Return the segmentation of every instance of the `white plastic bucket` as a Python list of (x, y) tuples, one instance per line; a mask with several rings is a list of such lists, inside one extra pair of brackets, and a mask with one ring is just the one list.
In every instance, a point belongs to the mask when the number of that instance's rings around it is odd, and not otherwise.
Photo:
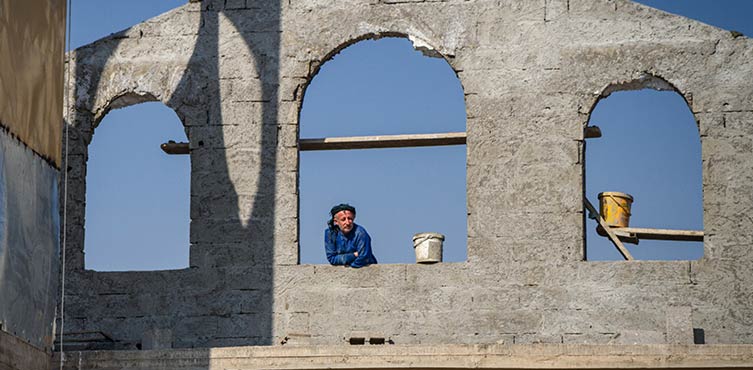
[(442, 262), (443, 246), (443, 241), (445, 240), (445, 236), (441, 234), (428, 232), (429, 233), (423, 233), (415, 234), (413, 237), (414, 248), (416, 257), (416, 262), (428, 264), (433, 263)]

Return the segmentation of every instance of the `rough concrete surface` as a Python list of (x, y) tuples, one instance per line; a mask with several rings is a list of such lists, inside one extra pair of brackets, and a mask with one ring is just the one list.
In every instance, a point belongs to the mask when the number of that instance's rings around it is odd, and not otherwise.
[[(364, 336), (398, 344), (650, 344), (689, 343), (691, 333), (701, 333), (708, 344), (753, 344), (753, 218), (753, 42), (747, 38), (624, 0), (454, 0), (438, 1), (206, 0), (191, 3), (70, 53), (74, 71), (71, 119), (66, 308), (65, 328), (70, 332), (103, 332), (110, 340), (97, 343), (98, 348), (140, 349), (260, 345), (348, 345), (351, 337)], [(376, 265), (357, 270), (323, 265), (298, 265), (297, 136), (298, 114), (307, 84), (328, 58), (359, 39), (400, 35), (444, 58), (457, 73), (465, 92), (467, 116), (468, 261), (461, 263)], [(587, 262), (583, 260), (583, 130), (596, 103), (611, 92), (644, 87), (675, 90), (685, 98), (698, 123), (702, 145), (705, 231), (704, 256), (700, 261)], [(146, 272), (95, 272), (84, 268), (84, 229), (87, 147), (100, 120), (111, 109), (150, 100), (160, 101), (178, 112), (190, 140), (191, 172), (190, 269)], [(79, 341), (76, 348), (92, 348)], [(560, 222), (543, 223), (542, 217)]]

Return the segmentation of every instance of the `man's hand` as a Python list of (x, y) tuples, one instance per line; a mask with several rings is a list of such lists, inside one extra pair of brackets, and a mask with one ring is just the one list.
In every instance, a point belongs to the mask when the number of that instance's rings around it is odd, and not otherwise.
[(357, 257), (358, 257), (358, 252), (356, 252), (358, 251), (354, 252), (354, 256)]

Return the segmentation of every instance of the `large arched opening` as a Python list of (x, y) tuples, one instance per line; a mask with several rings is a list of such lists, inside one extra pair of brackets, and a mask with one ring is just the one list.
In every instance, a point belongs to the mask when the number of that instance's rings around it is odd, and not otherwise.
[[(590, 114), (589, 125), (600, 127), (601, 137), (586, 139), (585, 164), (585, 195), (597, 209), (600, 192), (618, 192), (630, 194), (633, 198), (629, 227), (635, 228), (703, 231), (703, 207), (701, 145), (697, 123), (684, 98), (666, 81), (651, 76), (633, 83), (610, 86)], [(637, 245), (626, 239), (625, 245), (635, 259), (650, 260), (694, 260), (703, 257), (703, 241), (689, 241), (640, 239)], [(586, 260), (619, 260), (623, 258), (608, 238), (597, 234), (595, 221), (586, 219)]]
[(467, 257), (465, 111), (463, 89), (454, 71), (444, 59), (428, 56), (416, 50), (408, 39), (396, 37), (362, 40), (345, 48), (323, 64), (307, 88), (300, 115), (299, 143), (315, 138), (378, 136), (382, 139), (391, 135), (418, 135), (453, 132), (462, 134), (462, 145), (395, 146), (390, 148), (301, 151), (299, 166), (299, 233), (299, 263), (326, 263), (322, 234), (332, 206), (341, 203), (350, 203), (357, 208), (357, 223), (366, 227), (373, 240), (374, 252), (380, 263), (415, 263), (412, 235), (424, 232), (444, 233), (444, 262), (465, 261)]

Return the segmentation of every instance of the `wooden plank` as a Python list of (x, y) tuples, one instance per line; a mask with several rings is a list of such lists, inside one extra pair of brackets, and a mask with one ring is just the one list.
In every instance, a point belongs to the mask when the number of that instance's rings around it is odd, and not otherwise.
[(179, 142), (169, 141), (169, 142), (161, 144), (160, 147), (166, 154), (189, 154), (189, 144), (186, 142)]
[(630, 261), (635, 260), (614, 232), (606, 223), (601, 217), (599, 213), (595, 209), (588, 199), (584, 197), (584, 201), (585, 205), (590, 212), (595, 215), (599, 224), (607, 233), (609, 238), (613, 243), (617, 249), (622, 255), (626, 260)]
[(466, 132), (454, 132), (452, 133), (420, 134), (402, 135), (360, 136), (354, 137), (338, 137), (303, 139), (299, 139), (299, 147), (300, 151), (317, 150), (367, 149), (384, 148), (409, 147), (456, 145), (461, 145), (466, 144)]
[(597, 126), (587, 126), (584, 130), (584, 138), (588, 139), (589, 138), (598, 138), (602, 137), (602, 133), (599, 127)]
[[(424, 134), (400, 135), (364, 136), (352, 137), (335, 137), (325, 138), (303, 139), (299, 139), (299, 147), (301, 151), (312, 150), (331, 150), (354, 149), (389, 148), (404, 147), (439, 146), (454, 145), (462, 145), (466, 144), (466, 132), (456, 132), (454, 133)], [(189, 148), (188, 143), (171, 141), (160, 145), (161, 149), (167, 154), (189, 154)]]
[[(620, 228), (612, 228), (612, 230), (619, 239), (624, 243), (628, 243), (636, 245), (639, 245), (640, 240), (635, 234), (625, 233), (620, 231)], [(600, 225), (597, 229), (597, 233), (602, 236), (607, 236), (607, 234), (601, 230)]]
[(612, 229), (618, 237), (631, 237), (640, 239), (655, 240), (686, 241), (704, 241), (704, 232), (696, 230), (657, 229), (649, 228), (618, 228), (620, 229)]

